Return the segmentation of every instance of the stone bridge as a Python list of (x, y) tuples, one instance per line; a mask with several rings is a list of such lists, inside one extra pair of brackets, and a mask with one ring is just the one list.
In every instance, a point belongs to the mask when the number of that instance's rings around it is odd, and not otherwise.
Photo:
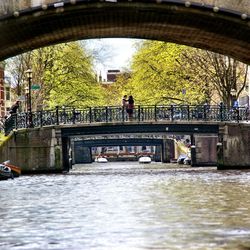
[[(166, 121), (161, 123), (157, 122), (132, 123), (110, 124), (80, 124), (68, 125), (48, 126), (40, 128), (28, 128), (12, 131), (8, 138), (4, 143), (0, 145), (0, 162), (10, 159), (12, 163), (20, 166), (24, 173), (57, 172), (68, 171), (70, 168), (70, 153), (73, 143), (73, 138), (80, 137), (103, 136), (126, 135), (132, 136), (135, 138), (140, 138), (144, 135), (150, 135), (154, 138), (160, 135), (164, 136), (181, 134), (186, 135), (190, 135), (192, 144), (191, 151), (192, 166), (204, 166), (208, 160), (216, 165), (218, 169), (239, 169), (250, 168), (250, 157), (249, 153), (250, 147), (250, 126), (247, 122), (243, 123), (230, 122), (208, 123), (202, 125), (194, 122), (184, 122), (175, 124)], [(169, 161), (169, 143), (161, 142), (162, 161)], [(215, 159), (210, 157), (215, 155)], [(95, 145), (95, 141), (91, 145)]]
[(37, 48), (62, 42), (84, 39), (112, 37), (118, 37), (152, 39), (183, 44), (228, 55), (246, 63), (250, 64), (250, 47), (249, 43), (250, 25), (249, 18), (250, 0), (195, 0), (191, 1), (177, 0), (60, 0), (5, 0), (0, 2), (0, 60)]

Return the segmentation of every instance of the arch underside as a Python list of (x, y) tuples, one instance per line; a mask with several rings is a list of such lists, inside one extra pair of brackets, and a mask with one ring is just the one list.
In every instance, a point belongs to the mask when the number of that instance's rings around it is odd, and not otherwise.
[(85, 39), (118, 37), (131, 38), (151, 39), (177, 43), (208, 50), (223, 54), (228, 55), (248, 64), (250, 64), (250, 25), (249, 20), (242, 20), (241, 18), (223, 13), (214, 13), (206, 9), (194, 8), (187, 8), (183, 6), (171, 4), (141, 4), (135, 3), (119, 4), (103, 3), (75, 5), (57, 9), (49, 8), (45, 11), (41, 10), (32, 10), (21, 13), (19, 17), (9, 17), (0, 21), (0, 60), (37, 48), (63, 42)]

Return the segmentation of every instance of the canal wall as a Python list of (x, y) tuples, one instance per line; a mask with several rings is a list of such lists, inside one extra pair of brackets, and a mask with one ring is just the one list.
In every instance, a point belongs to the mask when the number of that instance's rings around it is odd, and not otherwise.
[(219, 141), (217, 145), (217, 169), (250, 169), (250, 124), (244, 123), (246, 124), (240, 124), (234, 123), (236, 124), (227, 124), (220, 126), (219, 137)]
[(61, 145), (60, 135), (57, 134), (55, 129), (47, 128), (39, 128), (35, 129), (26, 129), (17, 131), (13, 131), (5, 142), (1, 144), (0, 149), (0, 162), (8, 160), (13, 164), (18, 166), (22, 168), (22, 173), (39, 173), (60, 172), (63, 170), (62, 151)]

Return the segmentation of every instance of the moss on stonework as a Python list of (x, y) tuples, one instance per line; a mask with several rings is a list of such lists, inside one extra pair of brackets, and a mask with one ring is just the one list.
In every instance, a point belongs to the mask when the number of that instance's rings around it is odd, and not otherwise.
[(55, 168), (62, 168), (61, 163), (61, 151), (59, 146), (56, 146), (55, 149)]
[(4, 134), (0, 133), (0, 147), (6, 143), (11, 137), (11, 135), (5, 136)]

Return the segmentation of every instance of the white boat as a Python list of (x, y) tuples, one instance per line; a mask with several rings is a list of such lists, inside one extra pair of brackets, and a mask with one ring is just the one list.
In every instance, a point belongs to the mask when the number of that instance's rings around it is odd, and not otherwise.
[(184, 161), (184, 165), (190, 165), (191, 164), (191, 160), (188, 156), (184, 159), (183, 163)]
[(108, 161), (106, 158), (102, 157), (97, 157), (95, 160), (95, 162), (102, 163), (107, 163)]
[(188, 155), (182, 154), (178, 157), (177, 162), (179, 164), (184, 164), (184, 160), (188, 157), (186, 156)]
[(139, 163), (151, 163), (151, 158), (148, 156), (143, 156), (139, 158)]

